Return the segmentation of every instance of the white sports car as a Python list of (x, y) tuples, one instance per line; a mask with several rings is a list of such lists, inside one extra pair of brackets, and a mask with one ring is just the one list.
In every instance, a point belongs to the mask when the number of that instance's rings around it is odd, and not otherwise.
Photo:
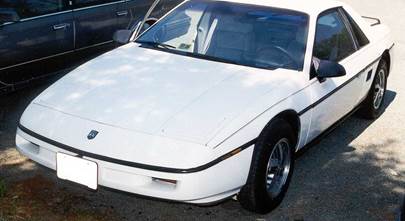
[(286, 193), (294, 167), (294, 154), (358, 108), (366, 118), (376, 118), (381, 114), (387, 80), (393, 61), (393, 41), (386, 26), (362, 17), (346, 4), (329, 0), (285, 0), (281, 1), (257, 0), (187, 0), (174, 9), (140, 35), (136, 40), (103, 55), (81, 66), (61, 79), (32, 101), (22, 116), (17, 130), (16, 143), (19, 151), (33, 160), (56, 171), (59, 178), (76, 182), (94, 189), (103, 186), (137, 194), (177, 201), (200, 204), (212, 203), (236, 195), (244, 208), (260, 213), (268, 212), (279, 204)]

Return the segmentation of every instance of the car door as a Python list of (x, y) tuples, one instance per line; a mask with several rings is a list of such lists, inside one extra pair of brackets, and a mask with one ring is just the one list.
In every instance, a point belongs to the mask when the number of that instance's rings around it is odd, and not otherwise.
[[(0, 79), (6, 79), (13, 76), (5, 76), (11, 73), (9, 70), (15, 67), (63, 54), (73, 50), (73, 44), (74, 40), (73, 33), (73, 18), (67, 1), (61, 0), (22, 0), (17, 2), (5, 0), (0, 0), (0, 7), (8, 8), (8, 10), (13, 10), (19, 16), (18, 21), (0, 25), (0, 72), (4, 73), (0, 75)], [(8, 2), (11, 4), (6, 4)]]
[(75, 21), (75, 29), (76, 35), (75, 48), (79, 49), (111, 42), (114, 33), (118, 28), (118, 17), (126, 15), (119, 14), (119, 5), (125, 1), (123, 0), (119, 1), (115, 0), (74, 0), (74, 8), (73, 12)]
[(359, 73), (365, 65), (358, 51), (359, 48), (355, 41), (353, 34), (340, 8), (334, 8), (323, 13), (317, 18), (315, 40), (313, 52), (313, 57), (319, 59), (337, 62), (343, 66), (346, 70), (346, 75), (341, 77), (322, 79), (317, 79), (314, 73), (311, 73), (312, 83), (310, 86), (312, 105), (312, 113), (310, 131), (308, 135), (307, 141), (311, 140), (327, 129), (340, 119), (350, 112), (357, 104), (364, 84), (358, 79), (362, 76)]

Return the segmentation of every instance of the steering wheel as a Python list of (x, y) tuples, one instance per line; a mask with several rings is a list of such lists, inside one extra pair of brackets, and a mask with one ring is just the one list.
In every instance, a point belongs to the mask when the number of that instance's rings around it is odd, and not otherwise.
[(272, 45), (273, 46), (267, 46), (258, 50), (257, 53), (256, 64), (259, 66), (271, 66), (280, 67), (278, 66), (285, 67), (290, 67), (296, 69), (300, 68), (297, 62), (294, 58), (288, 51), (281, 47)]

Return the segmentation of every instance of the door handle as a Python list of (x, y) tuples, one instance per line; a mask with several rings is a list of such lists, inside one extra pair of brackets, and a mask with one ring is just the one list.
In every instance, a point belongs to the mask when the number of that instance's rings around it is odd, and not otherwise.
[(53, 30), (56, 30), (65, 29), (71, 25), (67, 23), (62, 23), (64, 24), (58, 24), (53, 26)]
[(117, 14), (115, 15), (120, 16), (126, 16), (128, 13), (128, 11), (120, 11), (115, 13)]

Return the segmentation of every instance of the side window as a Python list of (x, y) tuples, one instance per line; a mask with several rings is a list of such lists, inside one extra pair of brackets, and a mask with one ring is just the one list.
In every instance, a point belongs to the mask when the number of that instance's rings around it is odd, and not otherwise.
[(65, 4), (64, 6), (63, 0), (24, 0), (16, 9), (18, 14), (21, 19), (44, 15), (52, 13), (59, 12), (65, 10), (66, 6)]
[(22, 3), (20, 1), (16, 0), (0, 0), (0, 24), (4, 23), (5, 22), (15, 21), (19, 20), (19, 16), (17, 12), (17, 9), (22, 7), (20, 7)]
[(332, 10), (334, 11), (329, 11), (325, 14), (320, 16), (317, 21), (315, 41), (313, 56), (323, 60), (328, 60), (337, 62), (345, 58), (350, 55), (356, 51), (355, 44), (352, 38), (350, 33), (337, 10)]
[(10, 9), (14, 9), (16, 8), (21, 4), (23, 3), (19, 0), (0, 0), (0, 8), (1, 10)]
[(357, 41), (360, 48), (368, 44), (370, 42), (364, 33), (357, 24), (351, 16), (343, 9), (342, 10), (347, 18), (347, 19), (349, 22), (352, 29), (354, 35)]
[(119, 0), (75, 0), (75, 8), (80, 8), (92, 6), (104, 4), (114, 2)]

